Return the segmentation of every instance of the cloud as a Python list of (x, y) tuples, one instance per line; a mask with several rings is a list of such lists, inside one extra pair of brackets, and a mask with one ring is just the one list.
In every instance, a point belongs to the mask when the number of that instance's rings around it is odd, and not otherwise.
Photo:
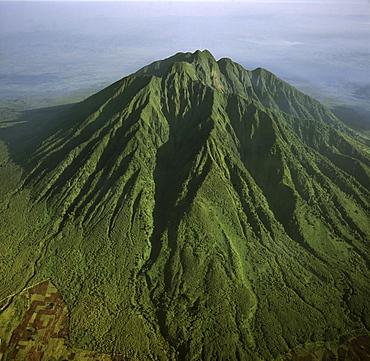
[(282, 38), (266, 37), (249, 33), (251, 34), (245, 34), (236, 38), (236, 40), (242, 42), (246, 42), (257, 45), (264, 45), (283, 46), (289, 46), (300, 45), (304, 44), (304, 42), (296, 41), (290, 41)]

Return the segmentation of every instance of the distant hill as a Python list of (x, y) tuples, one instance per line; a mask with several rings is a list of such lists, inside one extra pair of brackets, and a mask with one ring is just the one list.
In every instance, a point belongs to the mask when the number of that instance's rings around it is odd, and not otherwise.
[[(249, 71), (229, 59), (217, 60), (206, 50), (193, 53), (179, 53), (167, 59), (155, 62), (124, 78), (78, 104), (46, 113), (43, 119), (6, 128), (3, 135), (15, 164), (4, 161), (0, 180), (9, 190), (2, 193), (0, 224), (2, 234), (0, 299), (49, 278), (60, 292), (69, 310), (69, 342), (73, 347), (141, 360), (259, 360), (293, 359), (285, 355), (299, 346), (324, 342), (331, 345), (347, 334), (367, 334), (370, 327), (369, 243), (370, 239), (370, 148), (327, 108), (264, 69)], [(360, 349), (360, 344), (351, 343), (351, 353)], [(7, 340), (5, 332), (0, 326), (0, 339)]]

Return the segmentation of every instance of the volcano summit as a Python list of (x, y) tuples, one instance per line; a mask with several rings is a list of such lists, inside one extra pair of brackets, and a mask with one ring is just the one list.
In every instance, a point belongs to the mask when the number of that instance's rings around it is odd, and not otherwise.
[[(60, 292), (69, 310), (69, 346), (139, 360), (286, 360), (301, 356), (291, 349), (321, 344), (321, 358), (351, 352), (359, 357), (367, 352), (363, 344), (355, 350), (342, 346), (354, 335), (367, 335), (370, 328), (369, 242), (370, 238), (370, 148), (362, 138), (336, 118), (330, 110), (264, 69), (247, 70), (225, 57), (217, 62), (207, 50), (193, 53), (179, 53), (167, 59), (153, 63), (122, 79), (80, 103), (33, 116), (31, 120), (5, 128), (2, 136), (9, 144), (10, 159), (1, 167), (1, 258), (0, 299), (49, 278)], [(0, 328), (0, 338), (12, 348), (9, 331)], [(13, 328), (18, 325), (15, 314), (9, 321)]]

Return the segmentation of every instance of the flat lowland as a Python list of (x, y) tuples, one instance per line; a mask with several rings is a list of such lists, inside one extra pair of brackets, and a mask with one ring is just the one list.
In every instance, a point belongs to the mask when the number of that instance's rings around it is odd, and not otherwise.
[[(117, 354), (106, 354), (73, 348), (68, 346), (68, 309), (59, 291), (48, 279), (13, 295), (9, 296), (1, 301), (0, 326), (0, 359), (5, 360), (66, 360), (99, 361), (136, 361), (135, 358)], [(319, 342), (300, 345), (291, 350), (287, 355), (278, 359), (281, 361), (330, 361), (334, 360), (349, 361), (363, 361), (370, 358), (370, 334), (364, 330), (359, 331), (343, 336), (336, 342)]]
[(133, 361), (136, 359), (117, 354), (106, 354), (73, 348), (68, 346), (68, 309), (60, 293), (54, 285), (49, 280), (45, 280), (20, 292), (20, 293), (8, 297), (2, 301), (0, 317), (0, 360), (67, 360), (100, 361)]

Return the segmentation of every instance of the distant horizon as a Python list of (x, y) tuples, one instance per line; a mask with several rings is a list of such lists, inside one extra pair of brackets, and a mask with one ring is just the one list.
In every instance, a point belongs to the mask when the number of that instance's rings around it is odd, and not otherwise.
[(168, 57), (176, 53), (207, 49), (218, 59), (225, 57), (233, 59), (247, 69), (265, 68), (313, 97), (354, 105), (370, 111), (368, 97), (370, 86), (369, 60), (370, 48), (370, 3), (366, 0), (316, 0), (212, 1), (188, 1), (148, 0), (120, 1), (40, 0), (36, 1), (0, 0), (0, 79), (3, 83), (0, 87), (0, 99), (15, 99), (21, 96), (39, 94), (67, 94), (71, 92), (96, 90), (136, 71), (141, 67), (156, 60)]

